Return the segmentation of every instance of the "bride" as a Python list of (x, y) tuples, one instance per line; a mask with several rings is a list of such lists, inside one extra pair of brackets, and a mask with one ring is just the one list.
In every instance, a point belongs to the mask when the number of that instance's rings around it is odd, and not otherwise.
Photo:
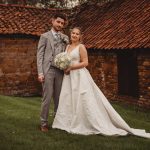
[(80, 43), (81, 36), (81, 32), (80, 28), (76, 27), (71, 30), (71, 44), (67, 46), (66, 51), (72, 58), (72, 63), (70, 67), (65, 70), (65, 74), (63, 80), (61, 92), (59, 100), (59, 104), (58, 108), (52, 127), (53, 128), (64, 130), (70, 133), (77, 134), (87, 135), (94, 134), (100, 134), (108, 136), (124, 136), (130, 134), (147, 138), (150, 138), (150, 133), (146, 133), (145, 130), (131, 128), (121, 117), (114, 109), (98, 87), (93, 80), (90, 74), (86, 68), (85, 68), (88, 64), (88, 58), (87, 51), (84, 45)]

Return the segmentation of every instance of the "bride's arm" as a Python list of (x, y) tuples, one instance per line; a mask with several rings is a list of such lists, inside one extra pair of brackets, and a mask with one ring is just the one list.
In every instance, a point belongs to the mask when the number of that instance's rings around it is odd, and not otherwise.
[(88, 66), (88, 58), (87, 51), (84, 45), (82, 43), (79, 48), (80, 56), (80, 63), (76, 64), (73, 65), (69, 67), (66, 71), (66, 72), (70, 72), (68, 71), (78, 69)]

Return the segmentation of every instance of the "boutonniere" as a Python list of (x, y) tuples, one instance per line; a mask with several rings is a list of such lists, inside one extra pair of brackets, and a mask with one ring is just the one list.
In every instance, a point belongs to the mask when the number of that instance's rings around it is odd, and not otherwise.
[(68, 44), (69, 42), (68, 38), (66, 37), (61, 37), (61, 39), (64, 44)]

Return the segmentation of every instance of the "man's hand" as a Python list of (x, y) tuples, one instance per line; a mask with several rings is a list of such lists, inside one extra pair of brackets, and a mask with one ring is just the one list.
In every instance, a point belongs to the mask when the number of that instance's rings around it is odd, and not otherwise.
[(38, 76), (39, 83), (40, 81), (41, 83), (44, 82), (44, 75), (42, 74)]

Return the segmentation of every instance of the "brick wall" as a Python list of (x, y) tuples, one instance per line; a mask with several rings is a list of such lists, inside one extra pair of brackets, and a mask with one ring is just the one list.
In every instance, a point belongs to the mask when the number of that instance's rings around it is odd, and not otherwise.
[(118, 81), (117, 62), (117, 56), (115, 52), (103, 52), (99, 50), (89, 50), (88, 54), (89, 56), (89, 64), (88, 69), (99, 88), (100, 88), (107, 98), (113, 101), (121, 101), (125, 103), (130, 104), (141, 106), (146, 108), (150, 108), (150, 54), (140, 52), (137, 59), (138, 63), (139, 89), (139, 97), (137, 98), (126, 95), (119, 95), (118, 92)]
[(8, 95), (27, 96), (35, 95), (39, 94), (40, 90), (40, 86), (37, 80), (36, 56), (36, 52), (38, 39), (31, 37), (24, 38), (20, 37), (16, 38), (10, 37), (1, 37), (0, 40), (0, 94)]
[[(20, 37), (16, 38), (7, 36), (8, 37), (1, 37), (0, 40), (0, 94), (9, 95), (24, 96), (41, 95), (41, 86), (37, 80), (36, 56), (36, 52), (37, 48), (38, 38), (28, 37)], [(128, 95), (118, 95), (118, 84), (117, 61), (117, 56), (115, 52), (106, 52), (98, 50), (88, 50), (89, 56), (89, 64), (88, 68), (94, 80), (98, 86), (102, 91), (108, 99), (116, 101), (121, 101), (147, 107), (150, 107), (150, 53), (148, 53), (141, 51), (138, 53), (138, 57), (137, 59), (138, 63), (139, 93), (139, 99), (127, 96)]]
[(117, 57), (115, 53), (106, 53), (98, 51), (96, 52), (91, 52), (90, 50), (89, 55), (89, 64), (88, 69), (90, 72), (93, 78), (98, 86), (106, 96), (108, 98), (115, 99), (116, 96), (118, 92), (118, 86), (117, 69)]
[(150, 107), (150, 52), (147, 50), (148, 51), (140, 50), (138, 58), (138, 64), (139, 80), (139, 104), (142, 105), (146, 105)]

